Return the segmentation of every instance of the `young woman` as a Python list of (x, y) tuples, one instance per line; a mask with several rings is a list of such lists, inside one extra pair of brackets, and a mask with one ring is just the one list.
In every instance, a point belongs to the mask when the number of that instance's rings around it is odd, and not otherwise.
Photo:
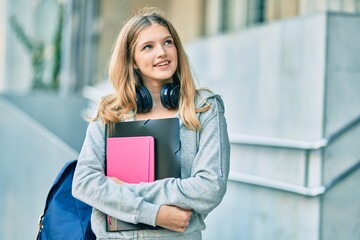
[[(109, 64), (108, 74), (116, 93), (103, 98), (99, 106), (96, 119), (89, 124), (83, 146), (78, 161), (73, 181), (73, 196), (94, 207), (91, 221), (93, 231), (98, 239), (201, 239), (201, 231), (205, 229), (204, 219), (221, 201), (226, 191), (229, 168), (230, 147), (224, 113), (224, 106), (220, 97), (207, 90), (196, 90), (187, 58), (177, 32), (169, 21), (153, 10), (142, 11), (127, 22), (119, 33)], [(167, 118), (178, 117), (180, 121), (181, 159), (181, 178), (168, 178), (149, 183), (130, 184), (115, 178), (106, 177), (104, 173), (105, 163), (105, 144), (104, 139), (105, 123), (112, 122)], [(106, 232), (106, 214), (127, 222), (148, 224), (161, 227), (156, 230), (143, 230), (110, 232)], [(171, 95), (170, 99), (164, 99), (164, 88), (169, 88), (167, 96)], [(148, 97), (144, 105), (143, 96)]]

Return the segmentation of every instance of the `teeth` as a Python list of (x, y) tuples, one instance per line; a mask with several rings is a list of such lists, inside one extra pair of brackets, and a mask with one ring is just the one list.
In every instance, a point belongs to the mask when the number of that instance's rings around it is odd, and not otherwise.
[(164, 62), (157, 65), (158, 66), (164, 66), (169, 64), (169, 62)]

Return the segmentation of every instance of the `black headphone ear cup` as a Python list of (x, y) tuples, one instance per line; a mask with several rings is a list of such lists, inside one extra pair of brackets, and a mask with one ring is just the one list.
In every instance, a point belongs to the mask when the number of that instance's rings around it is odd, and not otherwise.
[(136, 95), (137, 111), (143, 113), (149, 112), (152, 108), (153, 103), (152, 102), (152, 98), (150, 92), (144, 86), (140, 86), (136, 88)]
[(168, 84), (164, 84), (161, 90), (160, 95), (160, 99), (163, 106), (169, 109), (169, 96), (168, 98), (169, 93), (169, 89), (168, 85), (170, 84), (166, 83)]
[(178, 107), (179, 101), (179, 92), (180, 88), (179, 84), (173, 84), (167, 83), (166, 85), (165, 83), (161, 90), (160, 95), (161, 102), (164, 107), (168, 109), (174, 109)]
[(169, 103), (172, 108), (178, 108), (179, 104), (180, 89), (180, 85), (177, 84), (173, 86), (170, 91), (169, 98)]

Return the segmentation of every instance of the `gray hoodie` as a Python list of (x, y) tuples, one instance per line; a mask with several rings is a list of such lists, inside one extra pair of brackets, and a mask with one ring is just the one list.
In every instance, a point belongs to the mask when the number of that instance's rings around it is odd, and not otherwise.
[[(89, 124), (84, 142), (78, 161), (73, 181), (73, 196), (93, 207), (93, 211), (91, 219), (92, 228), (98, 239), (201, 239), (201, 231), (205, 229), (204, 218), (221, 202), (226, 190), (229, 169), (230, 147), (228, 136), (226, 120), (224, 116), (224, 106), (220, 96), (205, 90), (197, 91), (196, 104), (197, 108), (209, 103), (211, 107), (208, 111), (198, 114), (201, 126), (200, 131), (191, 131), (180, 122), (181, 158), (181, 179), (169, 178), (149, 183), (130, 184), (126, 183), (120, 185), (104, 176), (105, 162), (104, 134), (105, 126), (100, 119)], [(119, 219), (133, 223), (143, 223), (154, 226), (157, 213), (160, 205), (174, 205), (194, 211), (189, 224), (184, 233), (174, 232), (166, 229), (113, 232), (106, 232), (105, 213)]]

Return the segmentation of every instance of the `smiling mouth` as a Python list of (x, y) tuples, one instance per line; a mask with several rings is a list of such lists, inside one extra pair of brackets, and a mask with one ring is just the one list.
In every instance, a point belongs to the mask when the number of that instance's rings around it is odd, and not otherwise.
[(169, 65), (171, 63), (168, 61), (164, 62), (154, 65), (156, 66), (154, 67), (161, 67)]

